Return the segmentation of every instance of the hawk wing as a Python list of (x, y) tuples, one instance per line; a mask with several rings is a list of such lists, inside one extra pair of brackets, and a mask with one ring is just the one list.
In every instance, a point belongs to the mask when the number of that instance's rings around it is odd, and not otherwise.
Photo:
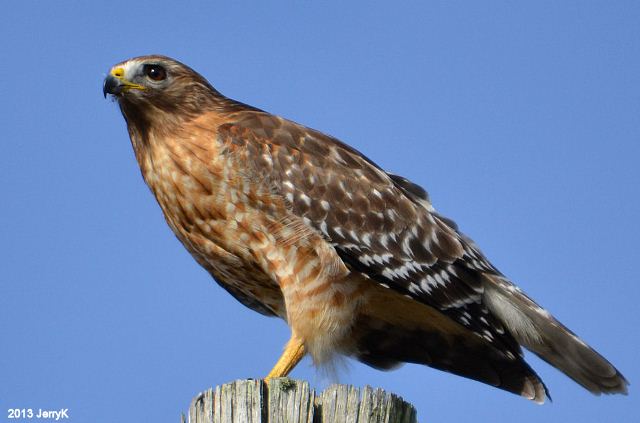
[[(467, 350), (444, 342), (439, 345), (450, 353), (432, 366), (489, 383), (541, 402), (548, 392), (533, 370), (523, 361), (521, 344), (594, 393), (626, 393), (627, 381), (614, 366), (528, 297), (492, 266), (469, 238), (459, 232), (455, 224), (434, 211), (424, 190), (405, 178), (387, 173), (357, 151), (334, 138), (264, 112), (250, 111), (237, 113), (234, 122), (219, 126), (219, 141), (228, 144), (229, 151), (241, 144), (246, 167), (253, 177), (260, 177), (274, 194), (283, 197), (291, 212), (331, 243), (342, 260), (351, 270), (359, 272), (374, 282), (436, 310), (470, 331), (467, 342), (475, 333), (476, 347)], [(481, 371), (479, 365), (482, 360), (489, 360), (501, 374), (499, 382)], [(404, 343), (415, 336), (400, 338)], [(447, 329), (437, 329), (447, 336)], [(402, 361), (412, 361), (407, 355)]]
[(240, 144), (246, 154), (247, 166), (255, 166), (254, 172), (287, 200), (293, 213), (324, 236), (334, 247), (342, 259), (349, 267), (366, 275), (375, 282), (437, 309), (490, 343), (510, 358), (522, 356), (519, 345), (483, 302), (482, 272), (499, 273), (466, 238), (457, 231), (455, 224), (435, 213), (424, 190), (402, 177), (386, 173), (362, 154), (334, 138), (266, 113), (252, 111), (237, 114), (234, 123), (222, 125), (218, 132), (219, 139), (232, 150)]

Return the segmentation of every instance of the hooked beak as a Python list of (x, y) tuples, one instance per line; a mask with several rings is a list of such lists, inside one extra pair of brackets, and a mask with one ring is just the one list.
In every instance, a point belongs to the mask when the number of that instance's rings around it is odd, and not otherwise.
[(108, 74), (104, 81), (103, 88), (103, 94), (106, 99), (107, 94), (118, 95), (121, 93), (122, 89), (120, 82), (118, 79)]
[(144, 86), (130, 82), (124, 78), (124, 69), (119, 67), (111, 70), (109, 75), (105, 79), (103, 85), (103, 94), (105, 98), (109, 94), (116, 96), (118, 96), (127, 91), (131, 89), (143, 90), (147, 89)]

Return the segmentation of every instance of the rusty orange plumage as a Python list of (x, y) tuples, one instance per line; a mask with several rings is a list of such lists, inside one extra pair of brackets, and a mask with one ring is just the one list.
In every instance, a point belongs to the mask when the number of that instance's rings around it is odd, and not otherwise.
[(263, 314), (283, 318), (291, 328), (291, 338), (268, 378), (286, 375), (307, 352), (318, 365), (330, 360), (334, 354), (345, 354), (377, 368), (388, 369), (401, 362), (415, 362), (475, 379), (541, 402), (547, 393), (544, 384), (523, 359), (521, 345), (535, 352), (593, 393), (626, 393), (627, 382), (621, 374), (608, 362), (523, 293), (488, 262), (472, 241), (460, 232), (454, 223), (435, 212), (424, 189), (406, 179), (383, 171), (369, 159), (337, 139), (222, 96), (203, 77), (185, 65), (164, 56), (144, 56), (115, 65), (105, 81), (104, 92), (115, 96), (126, 120), (132, 144), (144, 178), (156, 198), (169, 226), (201, 266), (226, 290), (245, 305)]

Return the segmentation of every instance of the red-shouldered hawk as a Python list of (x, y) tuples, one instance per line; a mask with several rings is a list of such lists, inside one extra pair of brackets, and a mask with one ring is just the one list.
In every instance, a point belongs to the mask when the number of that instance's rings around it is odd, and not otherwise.
[(217, 282), (243, 304), (263, 314), (283, 318), (291, 328), (291, 337), (280, 359), (266, 378), (286, 376), (307, 352), (317, 365), (326, 362), (336, 353), (351, 356), (375, 368), (388, 369), (401, 362), (420, 363), (492, 385), (542, 403), (548, 390), (523, 358), (521, 346), (528, 348), (593, 393), (626, 393), (628, 383), (617, 369), (527, 296), (495, 268), (452, 221), (436, 213), (424, 189), (402, 177), (388, 173), (359, 152), (330, 136), (222, 96), (200, 75), (183, 64), (163, 56), (145, 56), (125, 61), (113, 67), (104, 81), (104, 95), (113, 94), (122, 110), (141, 172), (176, 236)]

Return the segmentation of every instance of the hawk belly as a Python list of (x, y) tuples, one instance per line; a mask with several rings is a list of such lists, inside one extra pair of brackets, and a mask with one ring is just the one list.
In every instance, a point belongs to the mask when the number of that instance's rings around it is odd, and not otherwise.
[(144, 177), (159, 203), (168, 224), (193, 257), (213, 276), (220, 285), (245, 305), (264, 314), (279, 316), (287, 321), (294, 335), (301, 339), (317, 364), (325, 363), (337, 352), (348, 352), (348, 336), (369, 285), (363, 283), (363, 275), (351, 272), (343, 263), (332, 246), (319, 234), (306, 226), (299, 217), (293, 215), (285, 201), (273, 194), (264, 179), (254, 177), (253, 170), (242, 165), (241, 152), (225, 150), (223, 143), (213, 142), (207, 145), (208, 151), (199, 153), (208, 160), (194, 160), (190, 150), (185, 149), (185, 139), (156, 141), (151, 137), (152, 146), (141, 159)]

